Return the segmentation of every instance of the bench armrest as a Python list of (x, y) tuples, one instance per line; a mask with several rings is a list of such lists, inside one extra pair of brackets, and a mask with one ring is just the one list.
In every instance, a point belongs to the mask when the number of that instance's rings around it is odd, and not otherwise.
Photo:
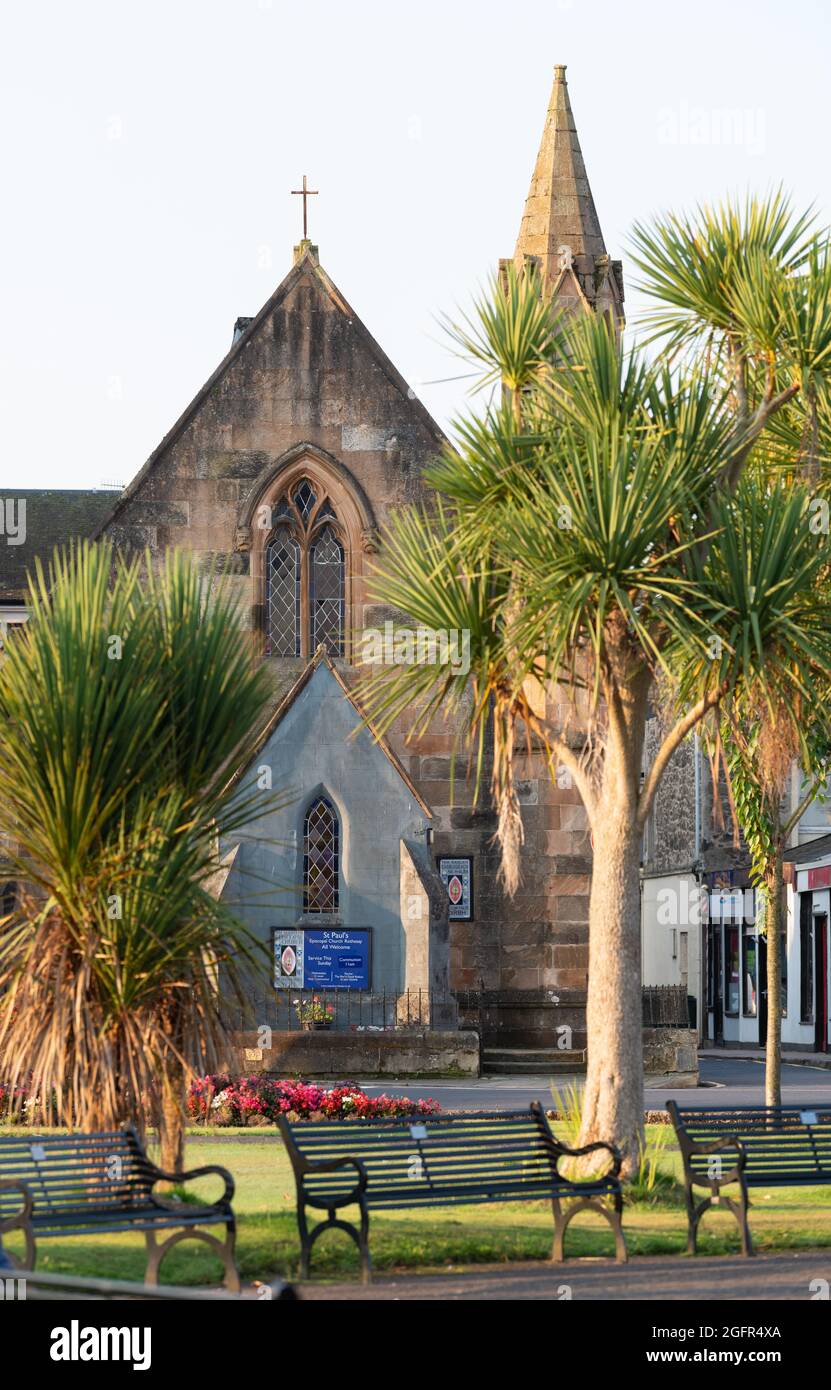
[(368, 1182), (368, 1176), (365, 1166), (359, 1159), (347, 1157), (313, 1160), (306, 1157), (298, 1147), (290, 1124), (281, 1114), (278, 1118), (278, 1124), (293, 1170), (298, 1189), (301, 1190), (303, 1179), (307, 1173), (319, 1173), (334, 1172), (346, 1166), (351, 1166), (356, 1169), (358, 1180), (356, 1191), (362, 1192), (366, 1190)]
[(0, 1217), (0, 1233), (22, 1227), (31, 1216), (33, 1205), (33, 1199), (31, 1191), (27, 1184), (20, 1180), (4, 1179), (0, 1181), (0, 1191), (6, 1192), (13, 1191), (19, 1192), (21, 1197), (20, 1209), (11, 1216)]
[[(688, 1159), (695, 1155), (704, 1156), (717, 1154), (728, 1148), (734, 1148), (736, 1152), (736, 1162), (734, 1170), (737, 1178), (741, 1178), (747, 1159), (747, 1152), (737, 1135), (728, 1134), (713, 1140), (697, 1140), (692, 1138), (687, 1131), (684, 1120), (676, 1102), (670, 1099), (666, 1107), (673, 1122), (685, 1171), (689, 1178), (694, 1178)], [(719, 1182), (726, 1181), (720, 1178)]]
[[(18, 1180), (0, 1179), (0, 1190), (5, 1192), (16, 1191), (20, 1193), (21, 1200), (20, 1209), (10, 1216), (0, 1217), (0, 1248), (2, 1248), (2, 1234), (17, 1229), (21, 1230), (24, 1237), (26, 1250), (23, 1265), (25, 1269), (33, 1268), (35, 1260), (35, 1248), (32, 1222), (33, 1198), (31, 1190), (27, 1184)], [(17, 1261), (10, 1257), (16, 1266)]]
[(596, 1141), (582, 1147), (572, 1148), (558, 1140), (557, 1144), (561, 1152), (560, 1156), (569, 1158), (580, 1157), (601, 1150), (607, 1150), (612, 1159), (612, 1166), (606, 1176), (618, 1177), (622, 1164), (622, 1156), (620, 1150), (613, 1144), (602, 1141)]
[[(728, 1172), (740, 1177), (746, 1165), (747, 1155), (745, 1147), (736, 1136), (725, 1136), (716, 1140), (706, 1141), (694, 1140), (685, 1134), (678, 1134), (679, 1142), (685, 1169), (697, 1179), (698, 1175), (693, 1175), (689, 1165), (689, 1158), (695, 1155), (702, 1156), (716, 1155), (727, 1149), (736, 1149), (736, 1162)], [(717, 1181), (724, 1182), (731, 1180), (728, 1175), (722, 1177)]]
[(222, 1196), (215, 1202), (207, 1205), (230, 1204), (235, 1192), (235, 1181), (229, 1171), (220, 1165), (209, 1165), (190, 1170), (171, 1173), (163, 1171), (153, 1165), (151, 1170), (152, 1182), (153, 1187), (158, 1181), (165, 1181), (178, 1184), (197, 1178), (210, 1175), (219, 1175), (225, 1183), (225, 1190)]
[(361, 1191), (367, 1190), (368, 1176), (365, 1166), (361, 1160), (349, 1157), (344, 1157), (339, 1159), (325, 1160), (313, 1160), (303, 1159), (298, 1168), (298, 1178), (302, 1180), (308, 1174), (318, 1174), (337, 1171), (348, 1166), (354, 1167), (357, 1173), (358, 1179), (356, 1190)]

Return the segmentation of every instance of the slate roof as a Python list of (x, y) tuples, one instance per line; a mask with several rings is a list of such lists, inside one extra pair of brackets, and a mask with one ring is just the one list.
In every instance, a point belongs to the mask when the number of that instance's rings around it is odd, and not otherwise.
[(794, 863), (812, 862), (831, 853), (831, 834), (825, 834), (786, 851), (782, 858), (787, 862)]
[(2, 500), (11, 500), (16, 504), (25, 501), (25, 542), (10, 546), (5, 535), (0, 534), (0, 601), (15, 603), (25, 601), (27, 593), (26, 571), (34, 572), (35, 557), (47, 563), (55, 547), (67, 543), (72, 539), (92, 537), (112, 509), (117, 494), (112, 490), (67, 490), (6, 488)]
[[(416, 802), (427, 817), (432, 818), (433, 812), (387, 741), (367, 718), (360, 702), (322, 647), (320, 647), (291, 687), (278, 701), (274, 710), (260, 731), (256, 741), (252, 757), (257, 756), (291, 707), (314, 675), (320, 665), (325, 666), (358, 716), (361, 723), (365, 722), (372, 739), (394, 768)], [(246, 765), (238, 768), (229, 780), (228, 789), (237, 784), (251, 764), (251, 758)]]

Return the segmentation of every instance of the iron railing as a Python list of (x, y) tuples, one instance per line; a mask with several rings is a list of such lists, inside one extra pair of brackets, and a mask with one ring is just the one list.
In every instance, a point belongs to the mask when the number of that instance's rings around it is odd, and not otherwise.
[(676, 1028), (690, 1028), (690, 1013), (687, 989), (682, 985), (672, 986), (642, 986), (643, 1026), (655, 1028), (669, 1027)]
[(459, 1014), (465, 992), (422, 988), (401, 991), (337, 989), (276, 990), (265, 1006), (233, 1011), (232, 1028), (241, 1031), (255, 1029), (265, 1024), (277, 1031), (297, 1031), (319, 1027), (341, 1032), (415, 1031), (429, 1028), (455, 1030), (460, 1027)]
[[(265, 1024), (277, 1031), (298, 1031), (314, 1027), (315, 1017), (322, 1016), (319, 1026), (342, 1032), (414, 1031), (426, 1029), (472, 1029), (482, 1034), (500, 1013), (499, 992), (479, 986), (453, 990), (422, 989), (394, 990), (311, 989), (275, 991), (244, 1009), (234, 1009), (227, 1023), (235, 1031), (253, 1031)], [(683, 986), (644, 986), (642, 990), (643, 1026), (654, 1028), (685, 1028), (691, 1026), (687, 992)], [(546, 1003), (556, 1011), (559, 1001), (540, 1001), (540, 1008)], [(573, 1008), (578, 1001), (568, 1001), (567, 1007)]]

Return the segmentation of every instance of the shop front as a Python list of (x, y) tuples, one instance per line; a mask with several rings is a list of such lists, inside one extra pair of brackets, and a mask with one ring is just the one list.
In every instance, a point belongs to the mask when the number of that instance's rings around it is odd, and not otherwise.
[(791, 958), (797, 971), (798, 988), (793, 989), (789, 1005), (793, 1010), (793, 1022), (789, 1030), (788, 1041), (817, 1052), (831, 1052), (831, 945), (829, 941), (829, 918), (831, 914), (831, 836), (825, 835), (786, 854), (786, 877), (788, 881), (788, 929)]
[(761, 905), (761, 896), (751, 886), (712, 890), (709, 895), (709, 919), (704, 929), (706, 933), (706, 1038), (715, 1043), (757, 1045), (764, 1042), (767, 1024), (766, 1005), (766, 951), (764, 938), (759, 932), (757, 918)]

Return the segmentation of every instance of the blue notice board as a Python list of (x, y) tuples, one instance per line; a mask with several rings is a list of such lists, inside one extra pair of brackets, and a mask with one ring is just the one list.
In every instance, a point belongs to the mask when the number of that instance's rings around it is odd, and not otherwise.
[(303, 932), (304, 960), (304, 987), (370, 989), (369, 930), (348, 930), (307, 929)]

